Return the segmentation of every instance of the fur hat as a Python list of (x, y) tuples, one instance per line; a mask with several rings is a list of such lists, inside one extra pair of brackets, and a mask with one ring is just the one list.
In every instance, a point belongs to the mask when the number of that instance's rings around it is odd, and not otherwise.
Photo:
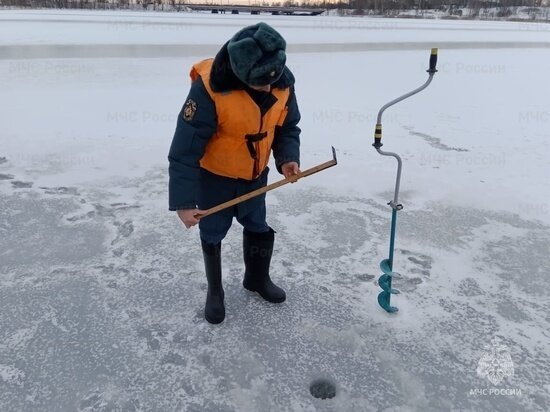
[(286, 50), (286, 43), (283, 37), (273, 28), (266, 23), (260, 22), (260, 23), (250, 26), (244, 28), (235, 34), (229, 41), (227, 47), (231, 67), (236, 76), (245, 84), (255, 86), (262, 86), (273, 83), (278, 80), (281, 76), (285, 67), (286, 59), (285, 48)]

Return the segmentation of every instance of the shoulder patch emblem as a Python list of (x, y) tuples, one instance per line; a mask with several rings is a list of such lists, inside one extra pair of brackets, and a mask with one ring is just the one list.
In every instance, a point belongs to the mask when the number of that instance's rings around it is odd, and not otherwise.
[(194, 117), (195, 113), (197, 109), (197, 103), (192, 99), (188, 99), (185, 104), (183, 110), (183, 119), (188, 122), (192, 121)]

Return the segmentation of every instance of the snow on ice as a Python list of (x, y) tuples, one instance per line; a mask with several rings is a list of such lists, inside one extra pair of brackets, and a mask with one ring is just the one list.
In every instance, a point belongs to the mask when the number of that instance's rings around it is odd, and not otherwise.
[[(203, 320), (205, 285), (197, 229), (186, 231), (167, 207), (167, 152), (189, 85), (188, 71), (193, 61), (210, 56), (239, 28), (257, 21), (258, 16), (79, 11), (0, 11), (0, 411), (339, 411), (548, 410), (550, 406), (550, 284), (548, 260), (550, 242), (549, 115), (550, 30), (525, 23), (397, 20), (360, 18), (260, 16), (285, 34), (289, 44), (288, 64), (297, 78), (296, 90), (302, 114), (302, 167), (329, 161), (331, 144), (338, 148), (339, 166), (268, 194), (269, 221), (277, 232), (272, 274), (287, 290), (288, 300), (280, 306), (271, 305), (242, 289), (241, 233), (236, 223), (222, 246), (227, 317), (223, 325), (211, 326)], [(388, 110), (384, 117), (384, 148), (402, 154), (404, 164), (395, 267), (405, 277), (394, 285), (403, 291), (391, 300), (401, 310), (389, 316), (376, 303), (379, 260), (387, 257), (390, 211), (396, 164), (370, 147), (379, 106), (425, 82), (430, 47), (440, 47), (439, 70), (428, 90)], [(476, 372), (482, 356), (498, 364), (509, 355), (515, 369), (496, 385)], [(322, 378), (335, 385), (336, 396), (320, 400), (311, 395), (310, 384)], [(270, 180), (279, 180), (273, 167)]]

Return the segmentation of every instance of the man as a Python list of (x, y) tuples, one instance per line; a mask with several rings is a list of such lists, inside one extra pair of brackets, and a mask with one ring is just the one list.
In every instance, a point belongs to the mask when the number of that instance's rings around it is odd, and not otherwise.
[(205, 309), (205, 319), (211, 323), (221, 323), (225, 317), (224, 294), (222, 283), (221, 254), (221, 242), (226, 235), (235, 216), (243, 228), (243, 251), (245, 267), (243, 285), (246, 289), (257, 292), (269, 302), (280, 303), (286, 299), (285, 291), (271, 281), (269, 271), (275, 232), (266, 222), (265, 194), (246, 201), (234, 207), (200, 219), (195, 216), (202, 211), (266, 185), (269, 170), (267, 166), (272, 150), (277, 170), (287, 178), (299, 172), (299, 126), (300, 115), (294, 92), (294, 76), (286, 66), (286, 42), (277, 31), (265, 23), (259, 23), (240, 30), (225, 44), (213, 59), (204, 60), (193, 65), (190, 74), (192, 81), (190, 92), (179, 116), (169, 155), (169, 209), (176, 212), (186, 228), (199, 225), (208, 288)]

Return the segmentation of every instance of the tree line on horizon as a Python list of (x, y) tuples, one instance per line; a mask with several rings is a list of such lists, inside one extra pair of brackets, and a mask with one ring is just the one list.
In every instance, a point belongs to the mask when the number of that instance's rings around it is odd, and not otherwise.
[[(336, 1), (316, 0), (292, 0), (272, 1), (250, 0), (248, 5), (257, 6), (290, 7), (354, 10), (354, 14), (367, 14), (390, 15), (400, 11), (415, 10), (419, 11), (428, 10), (439, 10), (446, 11), (451, 15), (461, 16), (464, 8), (468, 9), (471, 17), (477, 16), (485, 9), (498, 9), (497, 17), (507, 17), (513, 14), (513, 9), (519, 7), (527, 7), (536, 8), (549, 4), (549, 0), (412, 0), (340, 0)], [(189, 1), (183, 0), (140, 0), (134, 1), (124, 0), (0, 0), (0, 6), (40, 8), (125, 9), (129, 8), (140, 9), (166, 10), (165, 6), (177, 10), (183, 10), (186, 4), (193, 4), (202, 3), (210, 5), (218, 5), (227, 7), (231, 0), (206, 0), (202, 2), (198, 0)]]

